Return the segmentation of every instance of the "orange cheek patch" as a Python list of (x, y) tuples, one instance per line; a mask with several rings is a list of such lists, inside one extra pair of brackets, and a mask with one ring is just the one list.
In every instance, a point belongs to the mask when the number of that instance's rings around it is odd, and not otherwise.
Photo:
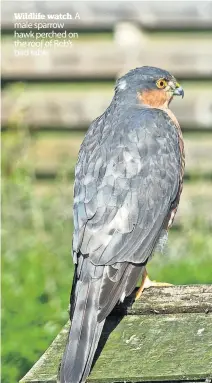
[(169, 97), (168, 92), (167, 92), (163, 90), (147, 90), (140, 93), (138, 93), (138, 99), (140, 103), (148, 105), (152, 107), (161, 107), (168, 103), (169, 99)]

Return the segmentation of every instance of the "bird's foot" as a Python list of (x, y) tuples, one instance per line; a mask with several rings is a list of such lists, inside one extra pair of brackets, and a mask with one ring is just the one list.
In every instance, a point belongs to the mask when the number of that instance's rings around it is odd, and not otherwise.
[(172, 286), (172, 284), (164, 282), (151, 281), (149, 278), (147, 273), (145, 269), (145, 272), (144, 272), (141, 285), (138, 290), (137, 290), (135, 299), (138, 300), (141, 296), (145, 288), (146, 289), (152, 287), (163, 287)]

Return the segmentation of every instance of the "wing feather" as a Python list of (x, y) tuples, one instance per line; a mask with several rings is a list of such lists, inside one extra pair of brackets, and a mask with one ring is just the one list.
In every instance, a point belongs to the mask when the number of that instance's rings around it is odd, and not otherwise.
[(151, 243), (155, 243), (160, 234), (163, 222), (169, 211), (172, 203), (176, 197), (179, 185), (180, 154), (178, 144), (178, 137), (176, 129), (173, 123), (163, 111), (147, 109), (143, 111), (134, 108), (131, 112), (131, 123), (130, 128), (123, 120), (121, 126), (117, 123), (116, 127), (106, 124), (104, 138), (102, 143), (100, 132), (101, 118), (91, 130), (93, 134), (89, 133), (86, 137), (80, 151), (79, 161), (83, 166), (77, 165), (76, 170), (74, 213), (77, 231), (81, 231), (84, 226), (83, 238), (77, 232), (73, 234), (82, 241), (74, 241), (76, 253), (79, 249), (83, 254), (88, 254), (92, 262), (97, 265), (111, 264), (119, 262), (126, 262), (141, 263), (146, 261), (152, 248)]
[(98, 119), (90, 128), (81, 147), (76, 168), (74, 195), (74, 224), (75, 230), (73, 240), (74, 259), (77, 263), (78, 254), (88, 257), (87, 261), (94, 265), (104, 267), (99, 298), (99, 309), (98, 320), (103, 320), (123, 294), (127, 295), (132, 292), (143, 267), (152, 253), (169, 214), (172, 204), (178, 194), (180, 175), (180, 153), (176, 128), (168, 116), (162, 111), (152, 109), (140, 110), (135, 108), (127, 112), (132, 115), (126, 122), (122, 115), (121, 121), (115, 121), (113, 116), (107, 121)]

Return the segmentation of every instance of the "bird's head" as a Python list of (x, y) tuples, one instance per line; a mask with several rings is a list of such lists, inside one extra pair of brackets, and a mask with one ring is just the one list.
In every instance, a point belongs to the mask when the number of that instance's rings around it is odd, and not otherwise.
[(180, 85), (176, 80), (175, 77), (168, 72), (159, 68), (146, 66), (142, 66), (144, 67), (137, 68), (130, 71), (125, 75), (117, 80), (116, 87), (116, 94), (122, 98), (125, 102), (134, 100), (138, 103), (152, 107), (162, 108), (167, 107), (175, 95), (184, 97), (184, 93), (183, 89)]

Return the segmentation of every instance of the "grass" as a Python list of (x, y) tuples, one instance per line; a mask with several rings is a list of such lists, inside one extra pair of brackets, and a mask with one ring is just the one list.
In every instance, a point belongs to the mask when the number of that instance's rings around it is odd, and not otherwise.
[(160, 281), (164, 281), (175, 284), (197, 284), (201, 283), (203, 284), (212, 283), (211, 267), (212, 257), (212, 240), (210, 232), (208, 228), (202, 228), (192, 227), (176, 232), (173, 230), (170, 231), (168, 244), (164, 254), (156, 254), (150, 263), (148, 269), (152, 279), (155, 279)]
[[(3, 344), (2, 363), (2, 382), (7, 383), (16, 383), (34, 363), (59, 331), (68, 318), (67, 310), (72, 277), (71, 242), (72, 227), (71, 212), (71, 198), (60, 190), (60, 194), (50, 197), (37, 197), (34, 192), (33, 186), (29, 177), (21, 172), (18, 176), (13, 175), (12, 179), (8, 180), (3, 179), (2, 184), (3, 203), (2, 212), (3, 225), (2, 242), (2, 286), (3, 300), (2, 323), (2, 340)], [(61, 181), (66, 190), (65, 182)]]

